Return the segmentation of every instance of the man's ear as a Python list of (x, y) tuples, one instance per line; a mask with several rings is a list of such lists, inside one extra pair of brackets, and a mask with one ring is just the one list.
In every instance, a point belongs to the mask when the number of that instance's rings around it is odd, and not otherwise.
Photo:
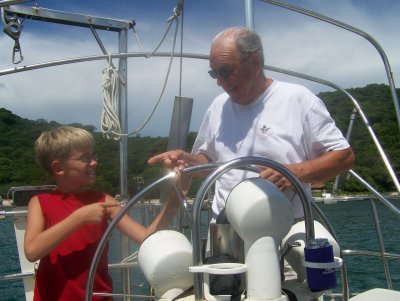
[(61, 161), (57, 160), (55, 160), (51, 162), (51, 169), (52, 167), (53, 174), (58, 175), (63, 175), (64, 173), (63, 165), (62, 165)]
[(262, 65), (259, 57), (253, 53), (251, 55), (250, 61), (251, 59), (251, 63), (256, 69), (257, 67), (257, 72), (264, 72), (263, 67)]

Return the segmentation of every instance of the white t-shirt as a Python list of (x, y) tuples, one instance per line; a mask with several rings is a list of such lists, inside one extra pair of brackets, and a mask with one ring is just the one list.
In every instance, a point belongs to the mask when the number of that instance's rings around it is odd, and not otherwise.
[[(291, 163), (297, 163), (315, 158), (331, 150), (342, 150), (348, 148), (349, 144), (335, 124), (322, 101), (306, 88), (302, 86), (274, 80), (267, 90), (263, 93), (251, 104), (243, 106), (231, 101), (228, 94), (224, 93), (216, 97), (208, 109), (204, 118), (192, 150), (193, 154), (203, 153), (214, 162), (223, 163), (239, 157), (250, 156), (260, 156), (276, 161), (282, 164)], [(226, 199), (233, 187), (246, 178), (258, 176), (255, 172), (236, 170), (230, 170), (221, 176), (216, 183), (214, 200), (212, 206), (214, 213), (218, 214), (225, 206)], [(292, 201), (295, 218), (303, 217), (303, 213), (300, 199), (297, 194)], [(311, 194), (311, 186), (307, 183), (303, 183), (307, 193)], [(285, 195), (290, 199), (293, 195), (293, 191), (286, 191)]]

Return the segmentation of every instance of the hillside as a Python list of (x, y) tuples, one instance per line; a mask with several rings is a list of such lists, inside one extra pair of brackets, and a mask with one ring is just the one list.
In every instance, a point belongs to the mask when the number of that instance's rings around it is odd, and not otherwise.
[[(359, 103), (379, 141), (386, 153), (399, 179), (400, 161), (400, 134), (394, 106), (389, 87), (383, 84), (372, 84), (362, 88), (356, 88), (347, 90)], [(357, 114), (355, 120), (351, 136), (349, 140), (356, 154), (356, 167), (353, 169), (358, 173), (372, 185), (383, 191), (391, 191), (395, 190), (394, 186), (385, 168), (382, 160), (365, 125)], [(319, 97), (323, 100), (331, 114), (342, 131), (346, 135), (353, 107), (351, 101), (340, 92), (330, 92), (326, 93), (320, 93)], [(346, 190), (353, 190), (362, 189), (357, 183), (356, 187), (346, 185)], [(399, 95), (399, 88), (396, 93)]]
[[(50, 178), (38, 168), (34, 161), (33, 147), (35, 140), (43, 131), (59, 125), (57, 122), (40, 119), (35, 121), (24, 119), (3, 108), (0, 109), (0, 195), (5, 196), (9, 188), (15, 186), (48, 184), (52, 183)], [(391, 97), (389, 87), (385, 85), (372, 84), (362, 88), (357, 88), (348, 90), (360, 104), (386, 152), (397, 174), (400, 168), (400, 149), (399, 130)], [(394, 187), (385, 169), (372, 140), (365, 126), (359, 117), (356, 118), (350, 141), (357, 157), (357, 164), (355, 170), (373, 185), (383, 192), (393, 191)], [(139, 177), (143, 178), (145, 184), (149, 184), (162, 174), (161, 166), (148, 166), (146, 162), (149, 157), (166, 149), (168, 137), (133, 137), (128, 139), (128, 178), (129, 192), (133, 193), (138, 189)], [(97, 174), (97, 184), (98, 188), (117, 195), (119, 188), (119, 142), (112, 140), (106, 140), (92, 125), (72, 124), (76, 126), (83, 127), (94, 133), (96, 144), (96, 150), (100, 159)], [(346, 134), (353, 106), (351, 102), (340, 92), (325, 92), (318, 95), (325, 103), (342, 132)], [(357, 183), (351, 179), (344, 182), (340, 189), (347, 191), (361, 191), (365, 190)], [(190, 149), (197, 133), (190, 133), (188, 149)], [(327, 189), (331, 187), (333, 183), (327, 183)]]

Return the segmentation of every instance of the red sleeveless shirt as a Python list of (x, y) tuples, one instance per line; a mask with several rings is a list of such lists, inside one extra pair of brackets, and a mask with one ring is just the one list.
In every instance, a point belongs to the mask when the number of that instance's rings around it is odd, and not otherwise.
[[(86, 287), (91, 263), (95, 252), (100, 240), (108, 226), (107, 218), (101, 224), (87, 224), (82, 226), (69, 235), (65, 240), (47, 255), (41, 259), (36, 276), (34, 295), (34, 301), (75, 301), (84, 300)], [(46, 229), (58, 223), (67, 217), (74, 211), (81, 207), (92, 203), (105, 201), (105, 195), (94, 191), (87, 191), (80, 193), (68, 194), (55, 191), (50, 193), (41, 194), (37, 196), (44, 216)], [(100, 259), (94, 280), (93, 287), (93, 292), (112, 292), (112, 280), (108, 273), (108, 259), (107, 257), (108, 245), (107, 245)], [(112, 298), (95, 296), (92, 300), (112, 300)]]

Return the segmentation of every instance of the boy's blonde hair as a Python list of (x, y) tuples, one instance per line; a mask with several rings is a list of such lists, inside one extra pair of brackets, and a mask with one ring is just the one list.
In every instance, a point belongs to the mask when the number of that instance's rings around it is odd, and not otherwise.
[(70, 126), (61, 126), (42, 133), (36, 141), (35, 144), (35, 158), (40, 167), (44, 169), (44, 170), (52, 175), (51, 162), (55, 160), (67, 160), (71, 154), (76, 151), (81, 151), (94, 146), (94, 140), (92, 134), (83, 129)]

